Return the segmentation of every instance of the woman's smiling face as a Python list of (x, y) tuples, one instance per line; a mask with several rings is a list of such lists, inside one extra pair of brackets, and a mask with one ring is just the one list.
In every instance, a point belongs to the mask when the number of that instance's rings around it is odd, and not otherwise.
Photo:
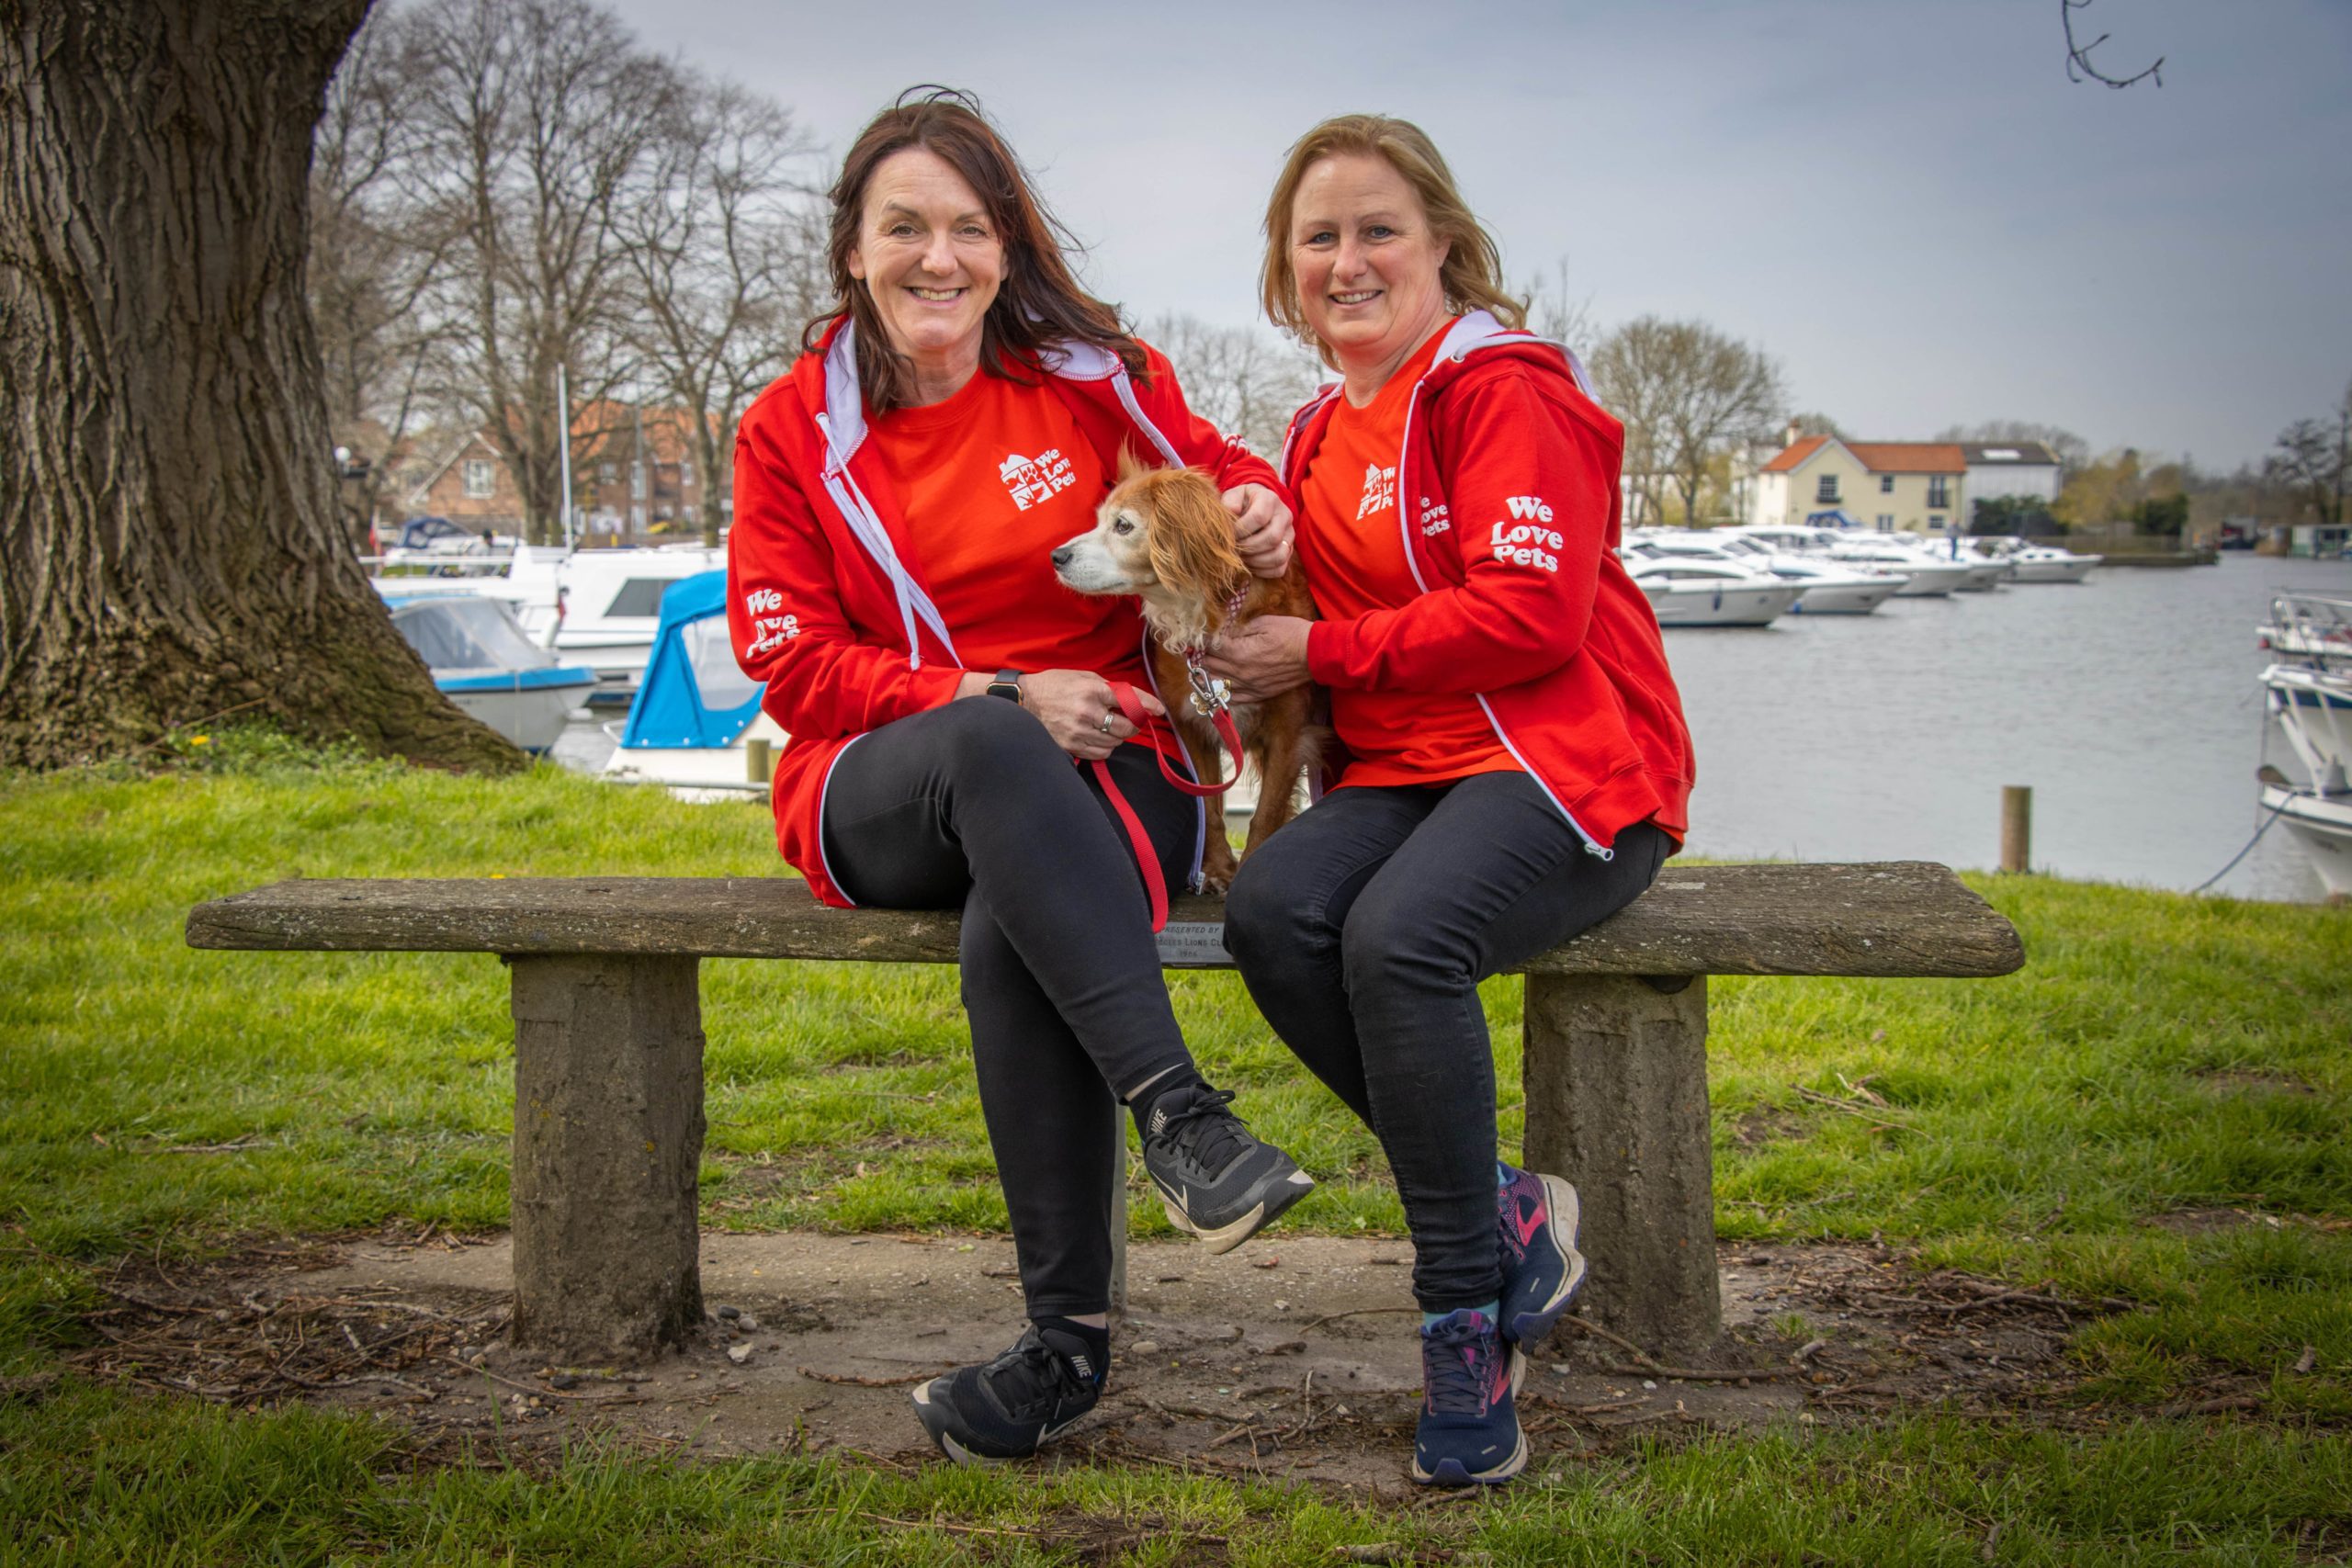
[(978, 195), (947, 161), (925, 148), (910, 147), (888, 156), (875, 170), (865, 192), (857, 243), (847, 257), (850, 275), (865, 285), (895, 349), (925, 368), (977, 365), (985, 315), (1004, 276), (1004, 245)]
[(1441, 270), (1451, 245), (1436, 237), (1417, 191), (1393, 165), (1376, 154), (1350, 152), (1320, 159), (1305, 172), (1293, 202), (1288, 245), (1302, 310), (1310, 328), (1344, 368), (1402, 363), (1442, 323), (1447, 312)]

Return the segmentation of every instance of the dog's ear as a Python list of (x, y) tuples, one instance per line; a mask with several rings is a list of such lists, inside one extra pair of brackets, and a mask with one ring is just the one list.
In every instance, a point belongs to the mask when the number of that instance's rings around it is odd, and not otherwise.
[(1169, 589), (1213, 606), (1219, 605), (1247, 584), (1249, 573), (1234, 541), (1232, 519), (1222, 504), (1213, 479), (1203, 470), (1190, 468), (1168, 475), (1149, 488), (1147, 500), (1151, 514), (1148, 551), (1153, 574)]
[(1144, 474), (1153, 471), (1153, 466), (1144, 462), (1132, 446), (1123, 441), (1119, 452), (1116, 483), (1122, 485)]

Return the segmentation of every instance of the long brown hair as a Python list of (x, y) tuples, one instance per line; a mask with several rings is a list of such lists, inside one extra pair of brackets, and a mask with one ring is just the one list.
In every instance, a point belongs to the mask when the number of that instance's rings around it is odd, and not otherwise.
[(1451, 246), (1440, 271), (1447, 309), (1455, 314), (1484, 308), (1511, 329), (1524, 325), (1523, 303), (1504, 290), (1499, 248), (1464, 200), (1450, 170), (1426, 133), (1409, 121), (1379, 115), (1358, 114), (1335, 117), (1314, 127), (1290, 149), (1269, 201), (1265, 221), (1267, 247), (1261, 271), (1261, 303), (1270, 320), (1315, 345), (1329, 364), (1330, 353), (1311, 333), (1298, 299), (1296, 278), (1290, 256), (1289, 231), (1297, 191), (1308, 168), (1324, 158), (1352, 153), (1374, 154), (1389, 164), (1413, 187), (1430, 222), (1432, 234)]
[(945, 160), (978, 195), (1004, 251), (1004, 278), (983, 320), (980, 364), (984, 372), (1019, 380), (1043, 347), (1058, 341), (1076, 340), (1114, 354), (1133, 376), (1145, 372), (1145, 351), (1122, 329), (1117, 311), (1080, 288), (1063, 253), (1076, 242), (1036, 196), (1024, 168), (969, 96), (954, 89), (927, 85), (909, 90), (865, 128), (847, 153), (840, 177), (828, 194), (831, 204), (829, 258), (834, 307), (807, 324), (803, 348), (813, 348), (831, 322), (846, 315), (854, 324), (859, 377), (865, 401), (878, 414), (908, 403), (913, 384), (910, 361), (894, 349), (868, 290), (850, 276), (849, 256), (858, 245), (865, 193), (879, 164), (896, 152), (920, 147)]

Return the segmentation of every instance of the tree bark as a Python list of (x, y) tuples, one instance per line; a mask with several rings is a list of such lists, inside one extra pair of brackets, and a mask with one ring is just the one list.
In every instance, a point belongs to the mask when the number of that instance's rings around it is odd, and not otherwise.
[(105, 6), (0, 0), (0, 444), (10, 449), (0, 527), (0, 764), (58, 766), (136, 749), (177, 725), (249, 716), (311, 739), (350, 738), (372, 751), (451, 765), (513, 767), (520, 754), (444, 700), (379, 603), (339, 529), (319, 348), (304, 290), (309, 152), (328, 79), (367, 9), (367, 0), (112, 0)]

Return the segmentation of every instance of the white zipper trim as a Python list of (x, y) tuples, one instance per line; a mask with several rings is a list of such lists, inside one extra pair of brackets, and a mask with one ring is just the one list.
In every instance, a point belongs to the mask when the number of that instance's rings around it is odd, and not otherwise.
[(897, 555), (883, 524), (852, 476), (835, 444), (828, 415), (820, 412), (814, 417), (833, 460), (820, 476), (828, 495), (855, 536), (889, 580), (898, 602), (909, 647), (910, 669), (919, 670), (922, 666), (917, 618), (931, 628), (952, 660), (961, 663), (939, 611)]
[(1111, 378), (1117, 396), (1132, 420), (1147, 435), (1161, 454), (1167, 467), (1181, 469), (1186, 466), (1173, 446), (1142, 411), (1134, 391), (1131, 379), (1124, 365), (1114, 360), (1114, 367)]
[(865, 737), (864, 733), (853, 738), (841, 748), (829, 764), (821, 784), (818, 817), (818, 848), (820, 861), (835, 893), (853, 908), (859, 907), (830, 863), (824, 828), (825, 809), (832, 775), (849, 749)]
[(1606, 863), (1614, 860), (1614, 850), (1601, 845), (1581, 825), (1540, 774), (1533, 769), (1505, 731), (1484, 694), (1473, 694), (1501, 743), (1582, 840), (1585, 852)]

